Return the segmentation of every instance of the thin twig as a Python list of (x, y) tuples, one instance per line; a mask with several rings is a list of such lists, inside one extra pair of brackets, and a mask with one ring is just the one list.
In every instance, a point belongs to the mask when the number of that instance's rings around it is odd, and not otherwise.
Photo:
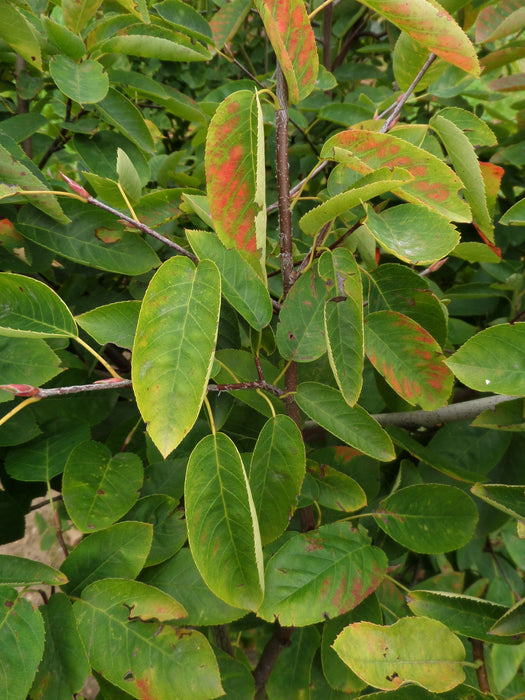
[(471, 643), (473, 652), (473, 658), (475, 662), (480, 662), (476, 669), (478, 683), (480, 690), (484, 693), (491, 693), (486, 667), (484, 653), (484, 644), (482, 641), (475, 639), (468, 639)]
[(409, 98), (416, 87), (437, 57), (435, 53), (430, 53), (425, 63), (414, 79), (409, 87), (402, 97), (400, 98), (391, 114), (380, 129), (380, 133), (386, 133), (396, 122), (404, 105)]
[(56, 496), (55, 496), (51, 499), (47, 499), (38, 503), (31, 505), (29, 512), (34, 511), (39, 509), (48, 505), (53, 501), (53, 502), (57, 502), (62, 500), (62, 495), (58, 495)]
[(330, 221), (325, 224), (316, 238), (310, 250), (298, 267), (296, 273), (298, 277), (310, 264), (314, 259), (320, 255), (319, 250), (324, 243), (331, 227), (332, 221)]

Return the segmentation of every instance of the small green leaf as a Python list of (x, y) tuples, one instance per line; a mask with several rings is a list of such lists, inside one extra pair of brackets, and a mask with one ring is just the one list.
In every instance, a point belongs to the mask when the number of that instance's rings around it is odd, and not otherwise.
[(67, 97), (81, 104), (87, 104), (98, 103), (106, 97), (109, 87), (109, 81), (108, 76), (101, 64), (94, 60), (89, 59), (78, 63), (64, 55), (59, 55), (51, 58), (49, 68), (52, 77), (59, 90)]
[(179, 0), (164, 0), (153, 5), (156, 12), (175, 29), (179, 30), (196, 39), (208, 43), (212, 43), (212, 33), (209, 24), (203, 16), (195, 9), (188, 4)]
[(123, 301), (101, 306), (78, 316), (75, 319), (79, 326), (84, 330), (101, 345), (112, 343), (124, 348), (132, 349), (139, 316), (141, 303), (137, 301)]
[(62, 565), (61, 569), (69, 579), (69, 583), (64, 587), (65, 592), (73, 596), (78, 596), (83, 589), (93, 582), (101, 579), (114, 577), (131, 578), (136, 577), (143, 567), (150, 549), (153, 535), (153, 529), (151, 525), (145, 523), (131, 522), (121, 522), (88, 536), (81, 540)]
[(76, 337), (78, 333), (74, 318), (66, 305), (50, 287), (39, 281), (26, 276), (4, 272), (0, 276), (0, 334), (13, 337), (49, 338), (54, 337)]
[[(44, 384), (62, 371), (59, 358), (44, 340), (37, 338), (26, 338), (0, 337), (0, 384), (26, 384), (39, 387)], [(0, 336), (4, 330), (0, 328)], [(24, 436), (24, 441), (29, 437)]]
[(205, 395), (212, 366), (218, 327), (221, 288), (219, 271), (213, 262), (205, 260), (196, 267), (189, 259), (179, 256), (168, 259), (156, 273), (150, 283), (143, 300), (132, 355), (132, 381), (138, 407), (148, 427), (148, 433), (164, 457), (172, 452), (194, 425)]
[(499, 223), (506, 225), (523, 225), (525, 222), (525, 198), (515, 203), (512, 207), (510, 207), (500, 219)]
[(64, 23), (71, 31), (78, 33), (85, 28), (94, 15), (101, 4), (103, 0), (84, 0), (81, 4), (74, 0), (63, 0), (62, 4), (62, 8)]
[(460, 640), (442, 623), (425, 618), (417, 618), (405, 617), (389, 627), (366, 622), (353, 623), (344, 629), (334, 643), (334, 649), (348, 666), (369, 685), (387, 690), (394, 690), (406, 682), (416, 683), (435, 693), (441, 693), (451, 689), (463, 682), (465, 676), (462, 668), (465, 657), (465, 650)]
[(521, 519), (525, 520), (525, 486), (519, 485), (495, 484), (488, 484), (476, 483), (471, 488), (471, 493), (501, 511), (517, 519)]
[(504, 324), (493, 326), (478, 333), (467, 341), (458, 351), (446, 360), (447, 364), (459, 380), (469, 387), (482, 392), (488, 391), (503, 394), (509, 394), (515, 396), (525, 396), (525, 323)]
[(221, 274), (221, 289), (223, 294), (228, 301), (248, 322), (255, 330), (262, 330), (272, 319), (273, 311), (270, 297), (264, 283), (242, 256), (236, 248), (227, 249), (216, 234), (202, 231), (192, 231), (186, 230), (186, 236), (192, 248), (199, 259), (211, 259), (217, 266)]
[(372, 457), (381, 461), (390, 461), (395, 458), (394, 448), (388, 435), (372, 417), (362, 408), (358, 405), (351, 407), (346, 403), (340, 392), (328, 386), (311, 382), (307, 382), (299, 385), (296, 395), (297, 404), (306, 414), (329, 432), (351, 446)]
[(455, 550), (467, 544), (473, 536), (478, 519), (477, 510), (471, 498), (457, 487), (435, 484), (417, 484), (400, 489), (382, 501), (374, 515), (377, 524), (392, 538), (412, 551), (423, 553), (434, 554)]
[[(477, 639), (487, 642), (495, 642), (494, 637), (488, 632), (492, 625), (507, 611), (506, 607), (489, 601), (471, 596), (441, 591), (413, 590), (407, 594), (407, 603), (411, 611), (417, 616), (422, 616), (437, 620), (446, 625), (451, 631), (473, 639)], [(502, 638), (498, 642), (505, 642)]]
[(154, 141), (142, 114), (123, 94), (113, 88), (109, 88), (106, 97), (97, 103), (97, 107), (103, 119), (120, 131), (140, 148), (148, 152), (154, 152)]
[(366, 206), (367, 216), (365, 224), (366, 228), (383, 248), (405, 262), (418, 265), (426, 265), (436, 261), (448, 255), (457, 245), (459, 241), (459, 234), (455, 227), (442, 215), (425, 207), (414, 204), (404, 204), (389, 208), (380, 214), (376, 213), (372, 207)]
[(264, 545), (276, 539), (287, 529), (291, 515), (294, 511), (305, 473), (305, 451), (301, 433), (294, 421), (285, 415), (278, 415), (268, 420), (259, 434), (252, 457), (248, 473), (248, 478), (260, 529), (261, 540)]
[(490, 631), (492, 635), (496, 635), (497, 639), (492, 641), (499, 641), (500, 636), (519, 635), (522, 637), (525, 633), (525, 599), (521, 599), (507, 611), (503, 614), (501, 618), (494, 623)]
[(45, 633), (43, 620), (40, 612), (36, 609), (14, 589), (7, 586), (0, 586), (0, 647), (2, 651), (0, 658), (0, 697), (16, 700), (26, 697), (32, 685), (34, 676), (43, 654)]
[(44, 620), (45, 630), (45, 643), (43, 656), (31, 689), (30, 695), (32, 699), (51, 697), (58, 699), (68, 697), (76, 693), (80, 693), (90, 671), (87, 656), (79, 635), (71, 604), (64, 593), (54, 593), (49, 599), (46, 605), (41, 606), (40, 610)]
[(62, 490), (64, 502), (71, 520), (81, 532), (92, 532), (108, 527), (122, 517), (136, 501), (142, 484), (143, 474), (142, 462), (137, 455), (125, 451), (112, 457), (110, 449), (101, 443), (89, 441), (77, 445), (70, 454), (64, 470)]
[(190, 548), (196, 564), (205, 582), (216, 595), (232, 606), (254, 610), (260, 604), (263, 594), (262, 551), (257, 516), (241, 457), (233, 442), (224, 434), (219, 433), (206, 437), (197, 444), (190, 457), (187, 467), (185, 489), (185, 504)]
[(308, 473), (316, 478), (319, 489), (318, 503), (325, 507), (344, 512), (353, 512), (362, 508), (366, 505), (367, 501), (365, 493), (361, 487), (355, 480), (343, 473), (325, 464), (318, 464), (308, 461)]
[(230, 95), (218, 106), (207, 133), (205, 160), (207, 191), (213, 226), (219, 238), (227, 248), (234, 247), (253, 268), (259, 276), (265, 280), (266, 238), (266, 222), (264, 152), (264, 134), (261, 108), (257, 95), (250, 91), (242, 90)]
[(453, 221), (471, 222), (470, 207), (457, 195), (463, 184), (459, 177), (440, 159), (423, 149), (409, 143), (398, 137), (364, 129), (351, 129), (332, 136), (324, 145), (321, 152), (321, 158), (329, 158), (346, 164), (363, 175), (379, 168), (401, 168), (409, 172), (413, 179), (394, 190), (395, 194), (412, 203), (424, 205)]
[(318, 73), (319, 63), (315, 37), (303, 0), (291, 0), (284, 2), (277, 0), (256, 0), (255, 5), (260, 14), (267, 34), (285, 77), (288, 88), (290, 103), (295, 104), (309, 95), (314, 88)]
[(20, 586), (39, 585), (54, 585), (59, 586), (67, 583), (67, 578), (63, 573), (48, 565), (19, 556), (0, 554), (0, 585)]
[(86, 47), (83, 40), (78, 35), (71, 31), (65, 26), (56, 22), (48, 17), (43, 17), (42, 22), (47, 35), (50, 40), (60, 51), (63, 55), (74, 61), (78, 61), (84, 57), (86, 53)]
[(200, 632), (187, 628), (182, 630), (170, 624), (145, 621), (154, 618), (160, 621), (180, 618), (184, 611), (175, 601), (165, 594), (140, 582), (107, 580), (94, 583), (83, 592), (82, 600), (75, 603), (73, 608), (82, 640), (89, 653), (91, 666), (114, 685), (138, 698), (144, 697), (144, 692), (158, 700), (207, 700), (222, 694), (217, 663), (207, 639)]
[(368, 357), (376, 369), (399, 395), (412, 405), (419, 404), (425, 410), (431, 410), (446, 405), (453, 387), (453, 376), (444, 363), (444, 357), (438, 344), (428, 332), (413, 320), (395, 311), (378, 311), (368, 315), (365, 322), (365, 349)]
[(142, 191), (142, 187), (139, 175), (129, 156), (123, 149), (118, 148), (117, 153), (117, 173), (119, 177), (119, 183), (127, 196), (133, 203), (137, 202), (140, 198)]
[(281, 625), (306, 626), (340, 615), (353, 608), (377, 588), (386, 573), (387, 561), (386, 556), (380, 549), (370, 545), (370, 539), (345, 521), (322, 526), (314, 531), (293, 536), (270, 559), (265, 570), (266, 594), (258, 615), (269, 622), (277, 618)]

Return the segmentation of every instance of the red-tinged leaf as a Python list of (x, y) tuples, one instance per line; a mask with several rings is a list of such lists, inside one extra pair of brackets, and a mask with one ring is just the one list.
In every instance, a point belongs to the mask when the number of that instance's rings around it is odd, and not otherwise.
[(485, 40), (485, 42), (490, 42), (509, 36), (510, 34), (514, 34), (522, 30), (525, 26), (525, 7), (521, 6), (506, 16)]
[(226, 3), (218, 10), (209, 23), (211, 28), (215, 45), (217, 49), (221, 49), (224, 45), (230, 41), (244, 21), (251, 7), (251, 0), (232, 0), (232, 2)]
[(501, 166), (488, 162), (479, 162), (479, 164), (484, 182), (487, 201), (487, 206), (490, 213), (493, 217), (495, 208), (496, 200), (499, 191), (502, 178), (505, 172)]
[(449, 13), (444, 10), (441, 5), (424, 0), (412, 0), (408, 3), (404, 0), (359, 0), (364, 4), (380, 14), (426, 48), (446, 61), (475, 76), (479, 75), (480, 69), (474, 47), (467, 36)]
[(497, 51), (492, 52), (483, 57), (480, 61), (484, 75), (503, 66), (525, 58), (525, 46), (514, 46), (510, 47), (506, 47)]
[(313, 89), (317, 78), (318, 70), (318, 57), (314, 33), (305, 7), (304, 0), (255, 0), (256, 7), (260, 14), (268, 36), (287, 82), (289, 102), (295, 104), (309, 95)]
[(453, 386), (453, 375), (444, 363), (444, 357), (438, 344), (424, 328), (408, 317), (395, 311), (380, 311), (369, 314), (365, 322), (365, 352), (376, 369), (399, 395), (412, 405), (418, 404), (425, 410), (431, 410), (446, 405)]
[(502, 92), (515, 92), (525, 90), (525, 73), (520, 73), (499, 78), (493, 81), (488, 85), (491, 90)]
[(398, 196), (412, 203), (422, 204), (455, 221), (471, 222), (470, 208), (466, 202), (459, 197), (458, 192), (464, 186), (459, 177), (441, 160), (427, 151), (393, 135), (367, 130), (350, 129), (335, 135), (326, 142), (321, 151), (321, 158), (333, 159), (346, 164), (353, 169), (366, 175), (370, 170), (384, 167), (393, 168), (398, 167), (406, 169), (415, 179), (392, 192)]
[(487, 41), (504, 20), (515, 11), (520, 9), (523, 5), (522, 0), (500, 0), (499, 2), (491, 4), (480, 12), (476, 21), (475, 32), (476, 43), (481, 43)]
[(207, 137), (205, 161), (208, 198), (213, 225), (222, 243), (228, 248), (236, 248), (262, 278), (266, 278), (264, 273), (266, 225), (264, 179), (264, 149), (262, 115), (258, 99), (252, 91), (244, 90), (229, 95), (219, 106), (210, 124)]

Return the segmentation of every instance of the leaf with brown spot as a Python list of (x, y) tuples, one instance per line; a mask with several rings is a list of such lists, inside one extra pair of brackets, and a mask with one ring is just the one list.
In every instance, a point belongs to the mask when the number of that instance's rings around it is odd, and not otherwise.
[(309, 17), (303, 0), (255, 0), (255, 5), (260, 15), (273, 49), (280, 64), (288, 86), (288, 96), (291, 103), (295, 104), (309, 95), (313, 89), (317, 78), (319, 63), (315, 38)]
[(468, 204), (459, 197), (459, 190), (463, 188), (463, 184), (459, 177), (441, 160), (427, 151), (393, 135), (368, 130), (351, 129), (332, 136), (324, 145), (320, 157), (344, 163), (353, 169), (363, 174), (382, 167), (405, 169), (413, 176), (414, 180), (393, 190), (394, 194), (412, 203), (425, 205), (453, 221), (470, 222), (472, 218)]
[(213, 226), (221, 242), (228, 248), (236, 248), (262, 278), (266, 279), (265, 267), (266, 223), (264, 176), (264, 138), (261, 108), (256, 94), (247, 89), (230, 94), (219, 106), (209, 126), (206, 143), (205, 164), (208, 199)]
[(386, 380), (398, 395), (413, 405), (419, 405), (425, 410), (431, 410), (446, 405), (453, 387), (453, 374), (444, 363), (444, 357), (440, 347), (433, 337), (420, 325), (405, 315), (394, 311), (378, 311), (368, 315), (365, 321), (365, 352), (376, 369)]

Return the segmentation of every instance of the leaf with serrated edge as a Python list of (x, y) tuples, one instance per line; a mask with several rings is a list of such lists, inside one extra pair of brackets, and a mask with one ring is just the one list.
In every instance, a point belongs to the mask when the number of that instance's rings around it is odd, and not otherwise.
[(319, 67), (319, 63), (315, 37), (303, 0), (255, 0), (255, 5), (262, 19), (267, 34), (281, 67), (286, 80), (290, 103), (295, 104), (309, 95), (315, 85)]
[(471, 491), (474, 495), (500, 510), (515, 518), (525, 520), (525, 485), (489, 484), (476, 483), (471, 487)]
[[(452, 221), (471, 222), (471, 215), (469, 205), (459, 197), (458, 192), (464, 186), (459, 177), (441, 160), (424, 149), (417, 147), (398, 137), (364, 129), (351, 129), (332, 136), (324, 145), (321, 152), (321, 157), (345, 163), (364, 175), (375, 169), (383, 167), (393, 168), (398, 167), (406, 170), (414, 177), (413, 181), (393, 190), (394, 194), (410, 202), (423, 205), (440, 213)], [(353, 156), (349, 163), (348, 156)]]
[(262, 552), (257, 515), (241, 457), (234, 443), (224, 434), (220, 433), (203, 438), (194, 449), (188, 462), (185, 485), (185, 504), (189, 543), (197, 567), (207, 585), (220, 598), (232, 606), (254, 610), (259, 606), (263, 595), (264, 583), (262, 564)]
[(148, 424), (148, 433), (164, 457), (172, 452), (194, 425), (204, 398), (213, 363), (213, 356), (218, 329), (221, 285), (219, 271), (213, 262), (205, 260), (196, 267), (188, 258), (180, 256), (168, 259), (156, 273), (150, 283), (143, 300), (136, 333), (132, 357), (132, 380), (137, 403), (143, 418)]

